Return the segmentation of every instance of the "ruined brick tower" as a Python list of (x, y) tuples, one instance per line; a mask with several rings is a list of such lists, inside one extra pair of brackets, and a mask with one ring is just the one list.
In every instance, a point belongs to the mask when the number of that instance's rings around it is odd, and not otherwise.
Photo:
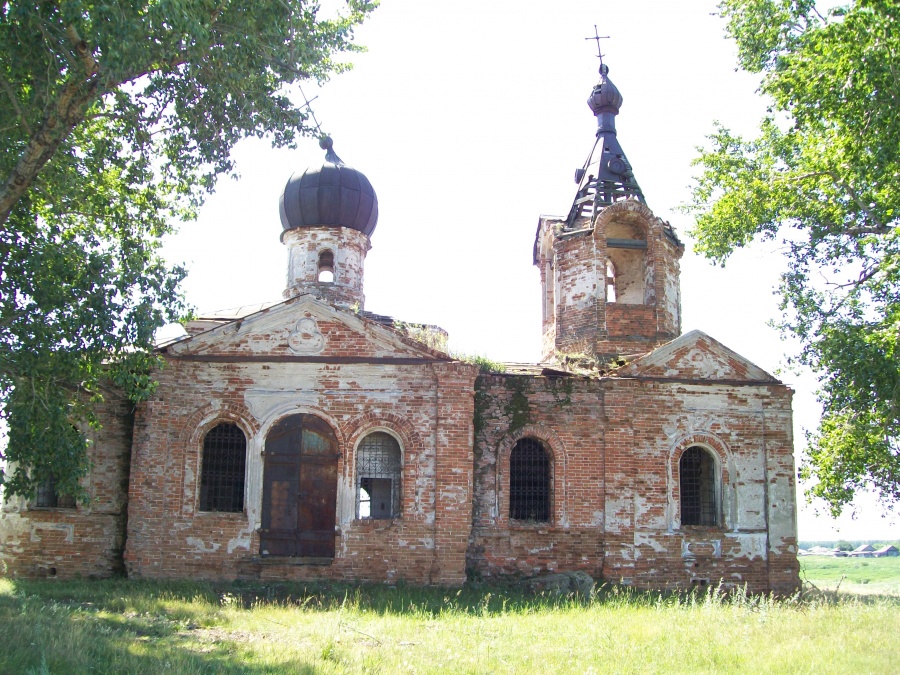
[(598, 122), (595, 143), (583, 167), (575, 172), (579, 188), (568, 216), (564, 219), (546, 216), (540, 218), (534, 246), (534, 262), (541, 274), (543, 318), (542, 361), (551, 362), (566, 354), (583, 354), (607, 361), (626, 355), (643, 354), (678, 336), (681, 331), (679, 260), (685, 250), (669, 224), (656, 217), (648, 207), (616, 135), (615, 120), (624, 99), (608, 76), (608, 66), (602, 65), (598, 82), (587, 101)]
[(365, 257), (371, 246), (369, 238), (375, 228), (378, 216), (377, 198), (373, 188), (364, 174), (346, 165), (333, 151), (331, 138), (325, 136), (319, 144), (327, 153), (321, 168), (311, 168), (290, 178), (281, 197), (280, 213), (283, 230), (281, 237), (289, 252), (287, 283), (283, 296), (285, 300), (300, 295), (309, 294), (342, 307), (364, 308), (363, 280)]

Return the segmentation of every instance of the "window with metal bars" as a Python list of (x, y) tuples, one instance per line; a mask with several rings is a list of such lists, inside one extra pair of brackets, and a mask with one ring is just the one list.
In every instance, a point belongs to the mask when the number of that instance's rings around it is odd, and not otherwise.
[(679, 462), (681, 521), (682, 525), (690, 525), (713, 526), (718, 525), (716, 463), (708, 451), (700, 446), (690, 446), (682, 455)]
[(523, 438), (518, 441), (511, 452), (510, 461), (510, 502), (509, 519), (539, 522), (547, 522), (550, 518), (551, 475), (549, 455), (541, 442), (532, 438)]
[(65, 508), (74, 509), (76, 505), (74, 497), (68, 495), (60, 494), (57, 490), (55, 477), (51, 477), (50, 479), (38, 486), (36, 493), (35, 506), (42, 508)]
[(356, 470), (357, 484), (357, 517), (361, 519), (388, 519), (398, 517), (400, 513), (401, 450), (398, 441), (392, 436), (384, 432), (375, 432), (365, 437), (360, 443), (357, 450)]
[(220, 423), (209, 431), (204, 438), (201, 474), (200, 499), (200, 511), (242, 512), (244, 505), (244, 491), (246, 452), (246, 438), (242, 430), (234, 423)]

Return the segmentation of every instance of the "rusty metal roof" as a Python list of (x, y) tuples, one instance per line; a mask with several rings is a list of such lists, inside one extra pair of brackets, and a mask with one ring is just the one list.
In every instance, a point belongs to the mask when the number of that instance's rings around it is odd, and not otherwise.
[(615, 120), (623, 101), (621, 93), (608, 77), (609, 68), (605, 64), (600, 67), (600, 81), (594, 86), (588, 100), (588, 104), (598, 121), (595, 143), (583, 167), (576, 170), (575, 181), (580, 185), (565, 225), (570, 228), (576, 226), (576, 221), (581, 217), (594, 217), (599, 210), (618, 201), (630, 198), (646, 202), (625, 154), (616, 137)]

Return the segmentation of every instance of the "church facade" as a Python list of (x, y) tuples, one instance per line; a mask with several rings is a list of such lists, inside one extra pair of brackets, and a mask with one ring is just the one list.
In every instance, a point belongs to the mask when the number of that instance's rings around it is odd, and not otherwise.
[(673, 229), (650, 211), (616, 136), (615, 119), (623, 100), (604, 66), (588, 102), (599, 123), (594, 148), (576, 178), (580, 185), (568, 216), (539, 218), (534, 248), (543, 312), (542, 361), (485, 372), (442, 351), (447, 335), (437, 327), (403, 323), (364, 310), (363, 269), (378, 215), (376, 194), (363, 174), (342, 163), (325, 138), (326, 162), (289, 179), (281, 200), (282, 240), (288, 250), (287, 284), (283, 301), (227, 315), (207, 315), (187, 324), (185, 337), (160, 347), (159, 385), (151, 399), (134, 407), (110, 392), (100, 413), (105, 425), (92, 439), (88, 505), (75, 505), (48, 485), (34, 500), (6, 499), (0, 512), (0, 571), (9, 576), (106, 576), (125, 571), (130, 577), (288, 580), (329, 579), (459, 586), (468, 579), (495, 579), (580, 570), (605, 580), (650, 589), (686, 589), (709, 584), (785, 593), (798, 588), (791, 389), (699, 330), (682, 334), (679, 261), (684, 249)]

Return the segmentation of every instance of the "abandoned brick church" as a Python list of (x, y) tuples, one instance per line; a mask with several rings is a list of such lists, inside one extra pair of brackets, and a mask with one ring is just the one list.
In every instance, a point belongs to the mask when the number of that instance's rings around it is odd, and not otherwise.
[(364, 311), (363, 269), (378, 215), (376, 194), (363, 174), (341, 162), (325, 139), (325, 163), (289, 178), (281, 201), (282, 240), (289, 253), (284, 301), (229, 315), (208, 315), (186, 324), (187, 336), (158, 348), (165, 362), (154, 397), (134, 407), (109, 395), (101, 411), (105, 427), (92, 438), (92, 471), (84, 481), (92, 501), (77, 505), (47, 485), (32, 502), (9, 498), (0, 511), (0, 572), (9, 576), (106, 576), (123, 571), (131, 577), (288, 580), (329, 579), (459, 585), (468, 578), (529, 577), (552, 571), (584, 571), (597, 578), (642, 588), (671, 589), (718, 583), (760, 591), (790, 592), (798, 586), (791, 389), (700, 331), (681, 334), (679, 261), (684, 249), (672, 227), (651, 213), (616, 136), (615, 120), (623, 99), (604, 66), (588, 102), (598, 122), (595, 144), (582, 171), (572, 208), (565, 217), (540, 217), (533, 247), (543, 309), (543, 362), (488, 374), (441, 351), (447, 334), (435, 327), (404, 324)]

